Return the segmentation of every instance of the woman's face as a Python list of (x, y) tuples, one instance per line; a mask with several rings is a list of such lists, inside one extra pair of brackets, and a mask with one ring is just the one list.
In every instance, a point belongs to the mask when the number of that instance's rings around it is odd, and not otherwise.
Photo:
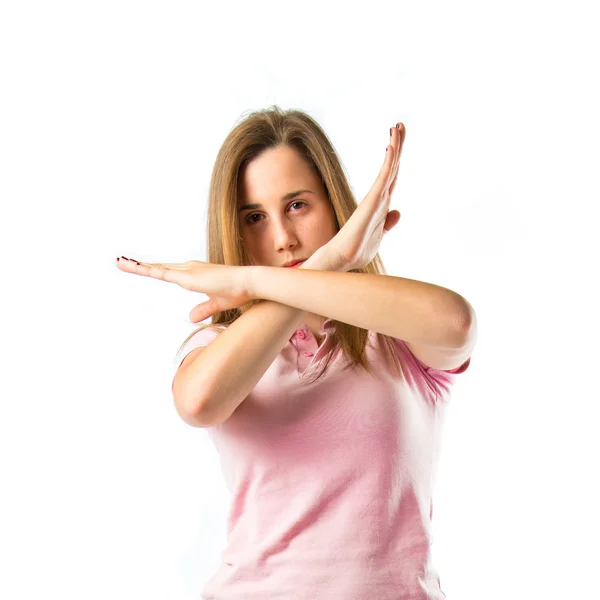
[[(335, 216), (321, 181), (293, 148), (286, 146), (279, 146), (265, 151), (247, 165), (242, 177), (237, 207), (241, 236), (253, 264), (267, 266), (282, 266), (291, 260), (305, 260), (336, 235)], [(301, 190), (306, 190), (292, 197), (284, 197)]]

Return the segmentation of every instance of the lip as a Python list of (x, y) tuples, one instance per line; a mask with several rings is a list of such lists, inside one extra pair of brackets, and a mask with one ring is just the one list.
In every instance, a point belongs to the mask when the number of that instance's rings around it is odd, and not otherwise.
[(305, 260), (299, 261), (291, 265), (286, 266), (285, 268), (292, 268), (297, 267), (302, 264), (302, 263), (306, 261)]

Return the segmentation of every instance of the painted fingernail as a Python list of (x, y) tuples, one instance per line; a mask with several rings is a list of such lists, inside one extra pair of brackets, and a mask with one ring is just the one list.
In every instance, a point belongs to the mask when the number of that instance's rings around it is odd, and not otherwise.
[(129, 261), (134, 262), (136, 262), (136, 264), (140, 265), (140, 262), (138, 262), (134, 259), (128, 258), (123, 256), (120, 258), (122, 258)]
[(390, 128), (390, 138), (392, 135), (392, 128)]

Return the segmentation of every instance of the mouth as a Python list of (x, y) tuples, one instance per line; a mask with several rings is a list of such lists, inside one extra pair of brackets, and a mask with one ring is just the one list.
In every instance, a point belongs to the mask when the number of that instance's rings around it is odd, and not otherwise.
[(303, 260), (304, 261), (299, 261), (291, 265), (289, 265), (285, 268), (292, 268), (300, 266), (305, 261)]

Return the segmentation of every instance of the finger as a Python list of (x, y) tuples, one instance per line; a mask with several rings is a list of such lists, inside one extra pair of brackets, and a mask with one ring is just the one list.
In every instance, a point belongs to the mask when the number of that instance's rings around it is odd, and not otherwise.
[(392, 141), (394, 148), (394, 161), (393, 165), (390, 179), (390, 183), (394, 180), (397, 175), (402, 148), (405, 135), (405, 129), (403, 123), (398, 123), (398, 126), (393, 128)]
[(192, 309), (189, 314), (190, 320), (194, 323), (198, 323), (204, 320), (212, 315), (214, 311), (212, 306), (213, 302), (212, 298), (209, 300), (199, 304)]
[(389, 190), (389, 194), (391, 195), (395, 189), (399, 168), (399, 164), (406, 132), (404, 125), (400, 123), (397, 131), (398, 131), (397, 139), (398, 143), (395, 159), (395, 163), (392, 171), (392, 175)]
[(396, 128), (392, 128), (392, 134), (390, 142), (386, 150), (386, 155), (380, 174), (375, 183), (376, 186), (378, 183), (381, 187), (379, 190), (378, 198), (385, 190), (390, 185), (393, 178), (394, 169), (397, 150), (394, 141), (396, 134), (393, 130)]
[(116, 258), (118, 268), (122, 271), (139, 275), (152, 277), (166, 281), (179, 283), (179, 279), (176, 277), (175, 272), (183, 273), (189, 269), (189, 263), (174, 263), (170, 264), (156, 263), (149, 263), (138, 261), (124, 257)]
[(140, 264), (150, 267), (155, 267), (182, 271), (188, 269), (189, 265), (186, 263), (147, 263), (141, 262)]
[(399, 221), (401, 216), (399, 211), (395, 210), (389, 212), (386, 218), (384, 225), (384, 234), (391, 230)]
[(392, 128), (392, 136), (391, 143), (394, 149), (394, 159), (389, 179), (390, 185), (396, 174), (398, 167), (402, 146), (404, 129), (403, 124), (399, 123), (397, 127)]
[(130, 262), (138, 263), (145, 266), (152, 267), (159, 267), (178, 270), (184, 270), (190, 267), (189, 261), (184, 263), (150, 263), (139, 261), (136, 259), (129, 258), (122, 256), (120, 258), (116, 258), (119, 264), (126, 264)]
[(392, 167), (393, 167), (393, 145), (387, 145), (384, 162), (376, 179), (369, 193), (369, 194), (373, 194), (379, 199), (385, 188), (388, 183)]
[(129, 260), (119, 260), (117, 264), (118, 268), (122, 271), (174, 283), (179, 283), (179, 281), (182, 277), (182, 273), (180, 270), (157, 266), (147, 263), (140, 263)]
[(190, 266), (185, 263), (149, 263), (138, 261), (142, 266), (161, 268), (165, 269), (182, 271), (188, 269)]

